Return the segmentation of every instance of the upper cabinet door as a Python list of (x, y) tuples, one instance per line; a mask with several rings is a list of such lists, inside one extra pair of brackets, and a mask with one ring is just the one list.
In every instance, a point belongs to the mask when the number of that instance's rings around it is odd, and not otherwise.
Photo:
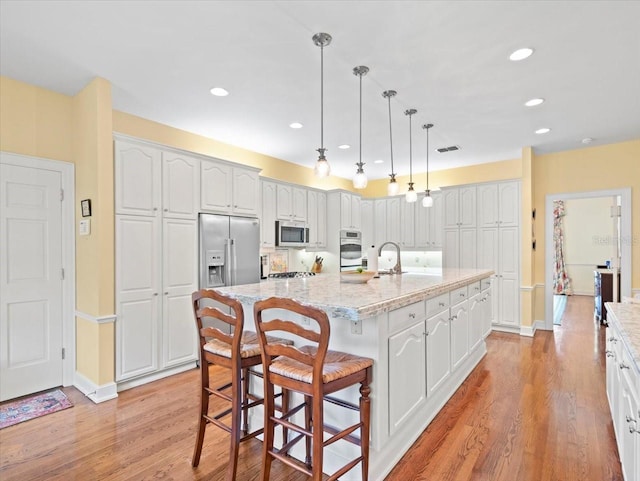
[(477, 186), (478, 206), (478, 227), (496, 227), (498, 224), (498, 184), (486, 184)]
[(429, 229), (430, 234), (429, 247), (433, 249), (442, 249), (443, 223), (443, 200), (440, 192), (435, 192), (431, 194), (433, 201), (433, 206), (430, 208)]
[(307, 189), (294, 187), (292, 189), (292, 197), (293, 201), (292, 208), (293, 220), (300, 221), (307, 221)]
[(239, 215), (256, 217), (258, 214), (258, 199), (260, 194), (259, 177), (258, 172), (245, 169), (233, 168), (233, 197), (232, 212)]
[(268, 181), (262, 181), (262, 212), (261, 223), (262, 245), (264, 247), (275, 247), (275, 231), (276, 209), (276, 184)]
[(309, 246), (312, 248), (318, 247), (318, 192), (311, 190), (308, 192), (307, 213), (307, 219), (309, 230)]
[(277, 208), (276, 213), (278, 219), (288, 220), (292, 220), (293, 216), (293, 196), (292, 187), (284, 185), (277, 184)]
[(361, 229), (362, 225), (361, 218), (362, 220), (361, 205), (361, 198), (356, 195), (351, 195), (351, 222), (352, 228), (357, 229)]
[(352, 229), (352, 222), (351, 215), (352, 217), (351, 202), (351, 195), (347, 193), (340, 193), (340, 204), (341, 226), (342, 229)]
[(230, 213), (232, 202), (232, 168), (228, 165), (220, 163), (205, 161), (201, 161), (201, 208), (205, 211), (211, 211), (221, 213)]
[(476, 212), (477, 208), (476, 201), (476, 186), (467, 186), (459, 188), (459, 203), (460, 205), (459, 216), (460, 227), (476, 227)]
[(199, 160), (180, 154), (164, 152), (162, 154), (163, 161), (162, 174), (163, 217), (189, 219), (196, 219), (199, 211)]
[(519, 182), (514, 182), (499, 183), (498, 186), (499, 192), (498, 217), (499, 225), (502, 227), (507, 227), (518, 226), (519, 222), (520, 194)]
[(375, 227), (374, 236), (374, 245), (378, 247), (388, 240), (387, 235), (387, 199), (376, 199), (374, 202), (374, 223)]
[(161, 203), (161, 154), (160, 150), (123, 141), (115, 141), (115, 208), (117, 214), (124, 214), (148, 216), (158, 216)]
[(442, 197), (444, 202), (443, 207), (444, 205), (444, 228), (455, 228), (459, 226), (459, 206), (458, 189), (448, 189), (443, 191)]
[(317, 243), (317, 247), (327, 248), (327, 194), (323, 192), (318, 192), (317, 195)]
[(362, 244), (364, 252), (369, 247), (375, 244), (374, 235), (375, 230), (374, 209), (374, 200), (362, 200), (361, 203)]
[(399, 244), (401, 243), (402, 235), (400, 226), (401, 206), (401, 202), (405, 202), (403, 197), (391, 197), (387, 199), (387, 240), (395, 242)]

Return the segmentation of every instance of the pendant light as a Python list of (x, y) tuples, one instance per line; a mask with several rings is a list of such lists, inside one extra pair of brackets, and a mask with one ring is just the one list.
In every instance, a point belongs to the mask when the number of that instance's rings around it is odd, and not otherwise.
[(353, 186), (357, 189), (362, 189), (366, 188), (368, 181), (367, 177), (363, 170), (362, 153), (362, 77), (369, 72), (369, 68), (365, 66), (358, 66), (353, 69), (353, 74), (359, 77), (359, 100), (360, 104), (359, 117), (359, 162), (356, 163), (357, 167), (357, 171), (353, 178)]
[(408, 203), (412, 203), (417, 201), (417, 194), (414, 188), (414, 184), (412, 180), (412, 123), (411, 119), (413, 114), (417, 113), (417, 109), (409, 109), (404, 112), (409, 118), (409, 132), (410, 150), (409, 154), (410, 160), (410, 180), (408, 184), (409, 187), (405, 198)]
[(390, 179), (389, 183), (387, 187), (387, 192), (390, 196), (398, 194), (399, 190), (399, 186), (396, 180), (396, 173), (394, 172), (393, 161), (392, 129), (391, 116), (391, 98), (395, 96), (397, 92), (393, 90), (388, 90), (383, 92), (382, 96), (388, 99), (389, 122), (390, 142), (390, 152), (391, 170)]
[(332, 38), (328, 33), (317, 33), (312, 38), (315, 45), (321, 47), (321, 84), (320, 88), (321, 104), (321, 147), (317, 151), (319, 154), (314, 170), (316, 177), (323, 178), (329, 176), (331, 171), (330, 166), (325, 156), (326, 149), (324, 148), (323, 141), (323, 53), (324, 47), (330, 45)]
[(427, 144), (426, 167), (426, 177), (427, 182), (426, 185), (425, 196), (422, 201), (422, 205), (427, 208), (432, 207), (433, 205), (433, 199), (430, 194), (429, 185), (429, 130), (435, 125), (431, 124), (425, 124), (421, 127), (426, 130), (427, 138)]

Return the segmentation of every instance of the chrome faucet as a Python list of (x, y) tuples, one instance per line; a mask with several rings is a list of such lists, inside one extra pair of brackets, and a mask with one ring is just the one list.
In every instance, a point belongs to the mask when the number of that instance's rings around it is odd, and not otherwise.
[(401, 261), (400, 251), (400, 247), (397, 243), (390, 241), (386, 241), (388, 242), (385, 242), (379, 247), (378, 256), (381, 256), (382, 250), (384, 246), (388, 244), (392, 245), (396, 248), (397, 256), (397, 260), (396, 264), (390, 271), (395, 274), (401, 274), (402, 272)]

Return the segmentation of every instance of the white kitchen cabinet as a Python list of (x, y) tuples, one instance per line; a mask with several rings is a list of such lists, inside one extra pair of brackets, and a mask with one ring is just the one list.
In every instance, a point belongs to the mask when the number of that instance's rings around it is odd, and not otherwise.
[(476, 195), (476, 186), (462, 186), (443, 190), (443, 204), (444, 226), (442, 247), (443, 251), (443, 266), (447, 268), (476, 268), (477, 262)]
[(201, 209), (206, 212), (253, 217), (258, 216), (258, 201), (260, 196), (259, 171), (240, 167), (235, 167), (228, 163), (202, 160), (201, 165)]
[(451, 336), (449, 324), (449, 310), (448, 305), (444, 309), (428, 318), (426, 322), (427, 356), (427, 396), (432, 397), (435, 393), (449, 377), (451, 373)]
[(404, 330), (390, 337), (388, 342), (389, 362), (389, 391), (393, 393), (402, 393), (401, 397), (396, 395), (390, 397), (389, 408), (389, 434), (393, 435), (401, 425), (412, 420), (413, 415), (425, 400), (426, 396), (426, 349), (424, 331), (424, 318)]
[(443, 266), (447, 268), (475, 268), (477, 259), (477, 233), (475, 228), (451, 228), (443, 230)]
[(476, 228), (476, 185), (467, 185), (458, 187), (443, 189), (444, 212), (444, 221), (443, 219), (444, 228), (452, 228), (456, 227), (465, 228)]
[(442, 248), (443, 224), (442, 226), (443, 212), (442, 194), (438, 191), (430, 193), (433, 200), (433, 206), (428, 208), (422, 206), (422, 200), (424, 195), (419, 196), (418, 200), (415, 207), (415, 247), (420, 248), (433, 250)]
[(469, 339), (468, 343), (470, 352), (474, 350), (484, 339), (483, 333), (484, 331), (484, 316), (485, 312), (484, 307), (484, 299), (483, 294), (480, 290), (480, 282), (477, 282), (469, 286), (468, 314), (469, 322)]
[(361, 230), (362, 234), (362, 241), (363, 251), (375, 244), (375, 227), (374, 204), (373, 200), (363, 200), (361, 202), (361, 222), (362, 226)]
[(266, 181), (261, 181), (261, 226), (261, 248), (275, 248), (275, 232), (277, 188), (277, 183)]
[[(459, 293), (462, 294), (459, 289), (451, 292), (450, 322), (451, 338), (451, 367), (452, 371), (458, 368), (467, 358), (469, 354), (469, 308), (467, 299), (457, 303)], [(457, 302), (455, 305), (454, 300)]]
[(493, 304), (492, 285), (493, 280), (487, 279), (481, 281), (482, 311), (483, 337), (486, 338), (491, 333), (493, 320), (493, 314), (495, 311)]
[(478, 185), (477, 190), (477, 205), (478, 227), (482, 228), (495, 227), (516, 227), (519, 225), (520, 189), (520, 184), (516, 181), (504, 182)]
[(196, 220), (166, 218), (161, 220), (157, 218), (117, 215), (116, 223), (116, 381), (120, 382), (165, 370), (177, 366), (195, 362), (198, 358), (197, 339), (190, 294), (197, 289), (198, 247), (198, 229)]
[(374, 217), (375, 221), (374, 244), (377, 248), (378, 247), (388, 240), (387, 229), (387, 203), (386, 199), (376, 199), (374, 202)]
[(327, 207), (326, 194), (323, 192), (312, 190), (307, 191), (307, 221), (309, 229), (309, 249), (314, 249), (325, 248), (327, 245)]
[(180, 153), (168, 152), (162, 152), (162, 211), (165, 218), (197, 219), (199, 210), (200, 186), (200, 160)]
[(347, 229), (360, 230), (362, 226), (361, 221), (361, 196), (345, 192), (339, 192), (340, 200), (340, 216), (341, 221), (340, 223), (341, 229)]
[(400, 206), (400, 246), (404, 248), (411, 248), (415, 247), (415, 222), (417, 203), (409, 203), (402, 199)]
[(386, 236), (387, 236), (386, 240), (401, 244), (402, 240), (401, 219), (401, 209), (402, 205), (401, 202), (405, 202), (404, 197), (391, 197), (386, 199), (386, 207), (387, 211), (386, 215), (387, 219)]
[(161, 193), (162, 187), (161, 166), (162, 151), (149, 146), (132, 142), (117, 140), (114, 145), (115, 167), (115, 208), (116, 214), (123, 214), (147, 216), (157, 216), (161, 207)]
[(161, 220), (157, 217), (117, 215), (115, 229), (116, 267), (115, 271), (116, 305), (116, 381), (122, 380), (154, 372), (159, 368), (159, 346), (161, 303), (160, 291), (161, 287)]
[(307, 222), (307, 190), (303, 188), (282, 184), (277, 184), (277, 201), (276, 214), (278, 219), (284, 220)]
[(635, 385), (634, 387), (623, 374), (622, 378), (620, 410), (618, 414), (618, 418), (625, 423), (621, 430), (622, 442), (621, 440), (622, 449), (620, 456), (623, 475), (625, 480), (637, 480), (640, 468), (640, 404), (637, 399)]

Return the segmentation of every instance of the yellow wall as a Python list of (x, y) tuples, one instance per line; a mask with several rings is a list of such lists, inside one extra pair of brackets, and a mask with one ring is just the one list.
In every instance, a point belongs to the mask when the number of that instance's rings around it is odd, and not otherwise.
[[(519, 179), (522, 175), (521, 159), (515, 159), (474, 165), (470, 166), (429, 172), (429, 186), (432, 191), (443, 187), (510, 179)], [(366, 189), (358, 191), (365, 197), (382, 197), (387, 195), (388, 178), (369, 181)], [(415, 184), (414, 188), (419, 192), (426, 190), (426, 172), (418, 172), (413, 175)], [(406, 192), (410, 176), (398, 176), (397, 180), (400, 185), (402, 193)]]
[[(628, 187), (632, 188), (632, 239), (628, 240), (632, 243), (632, 288), (636, 289), (640, 288), (640, 140), (625, 142), (537, 156), (534, 157), (533, 176), (534, 194), (536, 213), (535, 229), (537, 241), (533, 269), (535, 273), (535, 282), (543, 285), (545, 281), (545, 267), (544, 262), (545, 244), (544, 239), (545, 199), (548, 194), (584, 192)], [(543, 303), (536, 302), (536, 319), (544, 319)]]
[(8, 152), (62, 161), (73, 162), (72, 147), (72, 101), (70, 97), (14, 80), (0, 75), (0, 150)]
[(319, 179), (314, 176), (312, 161), (314, 157), (310, 155), (310, 167), (305, 167), (265, 155), (240, 148), (201, 136), (118, 111), (113, 111), (113, 128), (115, 132), (177, 148), (262, 169), (260, 175), (265, 177), (326, 190), (339, 189), (354, 190), (351, 180), (334, 177)]

